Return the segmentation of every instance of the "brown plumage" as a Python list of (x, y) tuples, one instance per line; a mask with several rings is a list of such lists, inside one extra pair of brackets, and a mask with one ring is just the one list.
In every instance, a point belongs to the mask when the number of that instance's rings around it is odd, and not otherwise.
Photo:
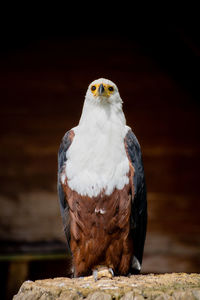
[(63, 185), (63, 189), (65, 193), (67, 202), (69, 206), (70, 226), (71, 239), (70, 244), (71, 250), (73, 254), (73, 263), (75, 270), (75, 276), (81, 276), (90, 274), (93, 269), (98, 265), (102, 265), (112, 268), (115, 274), (120, 274), (124, 275), (128, 273), (130, 266), (130, 262), (133, 255), (133, 241), (130, 232), (131, 199), (134, 192), (132, 178), (133, 167), (132, 167), (129, 175), (130, 181), (122, 190), (115, 189), (111, 196), (106, 196), (103, 191), (98, 197), (81, 196), (76, 192), (71, 190), (67, 183), (67, 178)]

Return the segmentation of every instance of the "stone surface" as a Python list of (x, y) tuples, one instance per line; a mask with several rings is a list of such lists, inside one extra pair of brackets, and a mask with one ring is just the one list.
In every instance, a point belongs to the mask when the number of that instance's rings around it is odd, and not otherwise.
[(200, 274), (173, 273), (171, 274), (154, 275), (154, 274), (130, 276), (131, 277), (114, 277), (113, 279), (103, 278), (95, 282), (93, 277), (77, 278), (73, 279), (65, 278), (58, 278), (33, 281), (27, 281), (23, 283), (17, 295), (14, 296), (13, 300), (51, 300), (57, 299), (58, 300), (71, 299), (76, 300), (86, 298), (90, 300), (109, 300), (113, 299), (130, 300), (140, 300), (144, 299), (159, 300), (176, 300), (180, 299), (187, 300), (196, 300), (200, 299)]

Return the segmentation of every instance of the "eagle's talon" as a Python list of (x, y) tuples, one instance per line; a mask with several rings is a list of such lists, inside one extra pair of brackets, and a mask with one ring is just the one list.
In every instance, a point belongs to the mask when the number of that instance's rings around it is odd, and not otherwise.
[(93, 270), (93, 277), (95, 281), (95, 282), (99, 279), (103, 277), (109, 278), (112, 279), (114, 275), (113, 269), (112, 268), (108, 268), (103, 266), (98, 266), (97, 268)]
[(112, 276), (113, 278), (114, 276), (114, 272), (112, 268), (109, 268), (108, 270)]
[(93, 270), (93, 276), (95, 283), (98, 279), (98, 271), (97, 270)]

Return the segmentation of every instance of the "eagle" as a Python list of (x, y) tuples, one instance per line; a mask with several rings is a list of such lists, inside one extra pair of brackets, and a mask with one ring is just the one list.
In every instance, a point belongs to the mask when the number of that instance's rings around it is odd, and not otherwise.
[(93, 274), (94, 278), (98, 278), (101, 268), (105, 268), (111, 276), (120, 275), (138, 274), (141, 270), (147, 223), (147, 204), (145, 178), (140, 145), (135, 135), (130, 127), (126, 125), (126, 120), (122, 108), (122, 102), (117, 86), (110, 80), (101, 78), (92, 82), (87, 90), (80, 120), (78, 125), (65, 133), (58, 152), (58, 192), (61, 211), (67, 243), (67, 247), (72, 259), (72, 276), (77, 277), (89, 276)]

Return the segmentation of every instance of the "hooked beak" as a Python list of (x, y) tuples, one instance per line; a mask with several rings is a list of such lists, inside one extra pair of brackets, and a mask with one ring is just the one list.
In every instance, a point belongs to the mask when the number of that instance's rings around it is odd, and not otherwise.
[(98, 91), (99, 95), (102, 95), (103, 94), (105, 90), (103, 84), (100, 84), (99, 89), (98, 87)]

